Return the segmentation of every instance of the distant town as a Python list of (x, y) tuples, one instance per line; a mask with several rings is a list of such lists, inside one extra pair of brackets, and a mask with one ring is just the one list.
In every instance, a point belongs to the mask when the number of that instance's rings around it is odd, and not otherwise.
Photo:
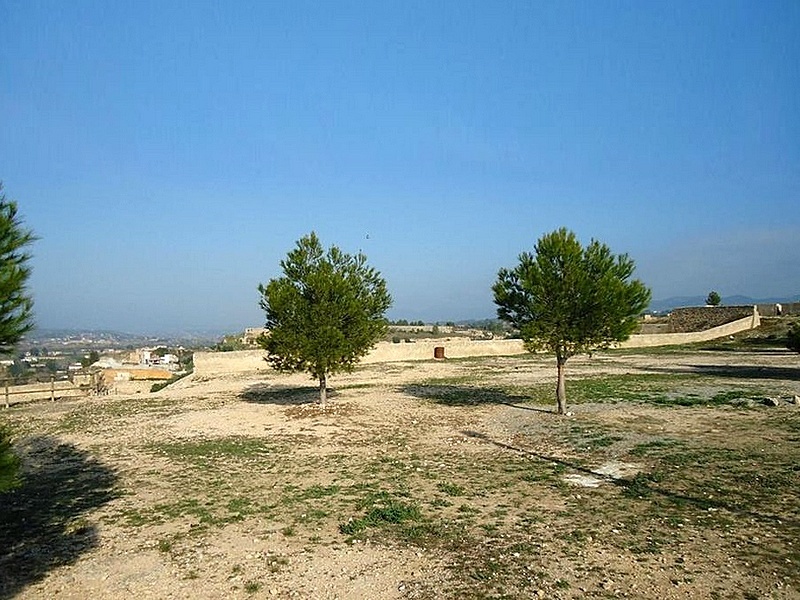
[[(130, 392), (149, 390), (154, 381), (171, 381), (192, 371), (192, 355), (196, 351), (233, 351), (259, 348), (258, 338), (267, 331), (261, 327), (250, 327), (238, 332), (189, 332), (167, 335), (144, 335), (105, 330), (77, 329), (36, 329), (28, 334), (15, 353), (1, 360), (5, 382), (12, 385), (68, 379), (74, 383), (94, 381), (91, 385)], [(413, 343), (419, 340), (440, 337), (461, 337), (476, 340), (509, 336), (508, 326), (497, 319), (490, 319), (428, 323), (418, 320), (400, 319), (389, 321), (389, 330), (385, 340), (394, 343)], [(723, 304), (758, 305), (764, 316), (770, 315), (775, 302), (784, 302), (786, 307), (795, 306), (800, 297), (755, 299), (742, 296), (723, 298)], [(664, 315), (674, 308), (703, 305), (702, 297), (674, 297), (652, 303), (649, 312), (652, 316)], [(658, 324), (654, 321), (649, 321), (650, 329)]]
[[(6, 384), (16, 385), (54, 380), (69, 380), (76, 384), (96, 386), (100, 389), (129, 392), (146, 391), (156, 382), (173, 380), (192, 371), (192, 356), (195, 351), (231, 351), (258, 348), (258, 338), (267, 331), (259, 326), (230, 334), (210, 333), (189, 333), (153, 336), (102, 330), (37, 329), (28, 334), (15, 353), (0, 360)], [(458, 323), (451, 322), (434, 324), (401, 319), (391, 322), (386, 340), (396, 343), (412, 343), (420, 339), (443, 336), (468, 337), (475, 339), (489, 339), (498, 335), (505, 335), (504, 326), (498, 321), (491, 319)]]

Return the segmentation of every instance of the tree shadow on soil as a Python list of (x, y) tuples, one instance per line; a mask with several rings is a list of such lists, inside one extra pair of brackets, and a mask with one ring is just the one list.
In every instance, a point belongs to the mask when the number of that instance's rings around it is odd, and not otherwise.
[(691, 505), (702, 511), (707, 511), (711, 509), (723, 509), (733, 514), (783, 527), (789, 526), (795, 528), (800, 527), (800, 521), (783, 516), (761, 513), (745, 509), (731, 501), (707, 498), (673, 491), (655, 485), (640, 474), (630, 477), (618, 477), (596, 471), (574, 462), (560, 458), (543, 454), (495, 440), (483, 433), (468, 430), (460, 432), (465, 436), (477, 439), (503, 449), (508, 450), (530, 457), (557, 464), (570, 469), (608, 482), (623, 489), (632, 496), (645, 500), (651, 495), (660, 496), (677, 504), (686, 504)]
[[(243, 401), (258, 404), (272, 404), (280, 406), (292, 406), (316, 403), (319, 401), (319, 387), (315, 386), (293, 387), (286, 387), (274, 386), (267, 384), (256, 384), (245, 389), (239, 396)], [(327, 394), (328, 399), (335, 399), (337, 394), (335, 390), (328, 387)]]
[(501, 404), (515, 408), (545, 413), (556, 414), (553, 410), (543, 407), (530, 405), (532, 398), (527, 396), (509, 393), (501, 389), (475, 386), (447, 385), (432, 384), (428, 385), (420, 384), (412, 384), (401, 387), (403, 392), (420, 399), (432, 401), (438, 404), (446, 406), (473, 406), (489, 404)]
[(662, 373), (675, 373), (704, 375), (728, 378), (747, 379), (766, 379), (796, 381), (800, 381), (800, 367), (776, 367), (753, 365), (709, 365), (692, 364), (683, 366), (669, 367), (647, 367), (647, 371)]
[(97, 546), (97, 528), (86, 519), (90, 513), (118, 496), (114, 488), (117, 481), (117, 475), (86, 452), (52, 437), (44, 436), (26, 439), (16, 448), (23, 462), (22, 472), (23, 482), (21, 486), (0, 495), (0, 599), (12, 598), (26, 587), (41, 580), (53, 569), (74, 563), (84, 553)]

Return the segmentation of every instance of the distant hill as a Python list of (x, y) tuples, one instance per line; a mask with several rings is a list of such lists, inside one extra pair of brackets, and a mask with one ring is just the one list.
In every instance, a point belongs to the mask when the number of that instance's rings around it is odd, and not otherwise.
[[(672, 309), (691, 306), (704, 306), (707, 296), (678, 296), (660, 300), (652, 301), (649, 307), (649, 311), (662, 313), (671, 311)], [(722, 305), (733, 306), (800, 302), (800, 294), (788, 297), (756, 298), (740, 295), (726, 296), (722, 296)]]
[(97, 346), (113, 348), (133, 346), (155, 346), (159, 345), (172, 346), (201, 346), (215, 343), (222, 335), (218, 332), (203, 331), (199, 332), (180, 332), (169, 334), (135, 334), (109, 330), (37, 328), (26, 335), (23, 346), (31, 346), (59, 344)]

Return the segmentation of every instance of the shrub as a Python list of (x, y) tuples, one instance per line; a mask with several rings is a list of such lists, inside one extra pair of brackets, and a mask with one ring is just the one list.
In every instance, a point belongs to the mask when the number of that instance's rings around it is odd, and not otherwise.
[(796, 352), (800, 352), (800, 322), (795, 322), (788, 331), (787, 336), (787, 348), (791, 350)]
[(13, 450), (11, 443), (10, 432), (4, 428), (0, 428), (0, 493), (19, 486), (19, 459)]

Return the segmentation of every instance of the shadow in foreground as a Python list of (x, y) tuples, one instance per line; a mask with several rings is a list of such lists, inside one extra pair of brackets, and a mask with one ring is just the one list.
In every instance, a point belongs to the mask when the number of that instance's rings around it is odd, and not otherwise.
[(447, 406), (473, 406), (485, 404), (500, 404), (520, 409), (552, 414), (556, 413), (551, 409), (530, 405), (531, 397), (509, 393), (501, 389), (484, 387), (441, 384), (413, 384), (403, 386), (402, 391), (412, 396)]
[(97, 529), (87, 518), (88, 514), (118, 496), (114, 488), (117, 478), (116, 474), (84, 451), (51, 437), (44, 436), (25, 439), (16, 447), (23, 463), (21, 486), (0, 495), (0, 598), (12, 598), (27, 586), (40, 581), (53, 569), (74, 563), (81, 555), (97, 545)]
[[(282, 406), (291, 406), (315, 403), (319, 402), (319, 387), (315, 386), (297, 387), (288, 387), (274, 386), (267, 384), (256, 384), (245, 389), (239, 396), (243, 400), (247, 402), (259, 404), (272, 404)], [(328, 387), (327, 394), (328, 399), (334, 399), (337, 395), (335, 390)]]
[(693, 364), (673, 368), (667, 367), (648, 367), (647, 371), (663, 373), (689, 373), (727, 378), (750, 379), (765, 379), (795, 381), (800, 381), (800, 367), (777, 367), (753, 365), (711, 365)]

